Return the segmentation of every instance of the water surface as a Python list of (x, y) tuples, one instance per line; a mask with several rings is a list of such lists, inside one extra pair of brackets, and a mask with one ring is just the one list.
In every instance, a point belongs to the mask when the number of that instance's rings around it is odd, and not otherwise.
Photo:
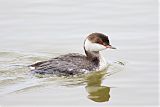
[[(134, 106), (149, 106), (153, 107), (158, 105), (158, 35), (157, 14), (158, 8), (156, 0), (122, 0), (124, 1), (116, 0), (68, 0), (64, 1), (60, 0), (34, 0), (30, 1), (22, 0), (16, 0), (12, 1), (8, 0), (0, 0), (0, 61), (0, 105), (6, 105), (10, 106), (17, 105), (54, 105), (69, 106), (73, 105), (88, 106)], [(86, 76), (73, 77), (32, 75), (27, 67), (30, 64), (40, 61), (46, 60), (66, 53), (75, 52), (84, 54), (83, 49), (83, 42), (86, 36), (93, 32), (101, 32), (109, 36), (111, 44), (117, 48), (117, 50), (106, 50), (102, 52), (108, 62), (111, 63), (107, 70), (98, 73), (94, 73)]]

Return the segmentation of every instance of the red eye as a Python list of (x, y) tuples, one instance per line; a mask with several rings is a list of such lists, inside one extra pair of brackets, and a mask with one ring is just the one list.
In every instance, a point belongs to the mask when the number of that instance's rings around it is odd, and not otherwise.
[(103, 41), (102, 40), (98, 40), (98, 43), (103, 45)]

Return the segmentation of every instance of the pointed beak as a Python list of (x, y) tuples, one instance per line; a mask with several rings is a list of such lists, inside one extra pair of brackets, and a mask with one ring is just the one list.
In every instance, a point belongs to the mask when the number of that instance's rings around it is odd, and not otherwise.
[(110, 45), (107, 45), (106, 48), (115, 49), (116, 49), (116, 48)]

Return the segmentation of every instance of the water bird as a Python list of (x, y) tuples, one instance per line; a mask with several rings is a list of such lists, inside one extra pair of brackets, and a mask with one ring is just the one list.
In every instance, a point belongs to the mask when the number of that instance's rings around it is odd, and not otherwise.
[(45, 61), (38, 62), (28, 66), (31, 68), (32, 73), (45, 74), (59, 74), (72, 75), (86, 73), (93, 71), (99, 71), (104, 70), (107, 66), (105, 59), (101, 54), (100, 51), (110, 48), (111, 49), (116, 49), (116, 48), (110, 45), (109, 37), (104, 34), (100, 33), (93, 33), (89, 35), (88, 35), (84, 42), (84, 46), (85, 55), (84, 55), (77, 53), (70, 53), (63, 55), (61, 55), (58, 57), (53, 58), (49, 60)]

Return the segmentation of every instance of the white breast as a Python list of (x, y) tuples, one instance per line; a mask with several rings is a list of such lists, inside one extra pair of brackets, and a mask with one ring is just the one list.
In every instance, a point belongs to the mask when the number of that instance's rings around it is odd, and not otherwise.
[(98, 71), (104, 70), (107, 66), (107, 64), (104, 57), (101, 55), (100, 56), (100, 63)]

